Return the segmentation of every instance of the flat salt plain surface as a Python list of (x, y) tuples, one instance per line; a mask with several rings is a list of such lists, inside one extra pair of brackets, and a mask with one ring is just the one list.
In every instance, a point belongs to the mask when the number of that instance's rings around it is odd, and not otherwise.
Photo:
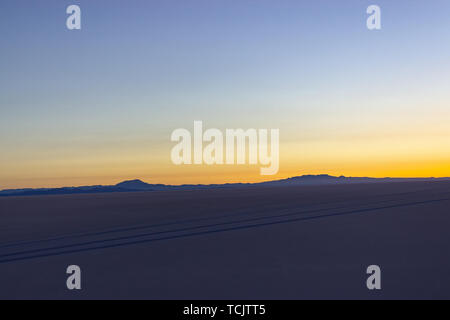
[[(450, 299), (450, 182), (438, 182), (404, 182), (324, 186), (252, 187), (247, 188), (71, 195), (12, 197), (0, 198), (0, 299), (382, 299)], [(373, 264), (380, 265), (382, 272), (382, 291), (369, 291), (366, 286), (366, 267)], [(82, 268), (82, 291), (69, 291), (66, 287), (66, 267), (73, 264)]]

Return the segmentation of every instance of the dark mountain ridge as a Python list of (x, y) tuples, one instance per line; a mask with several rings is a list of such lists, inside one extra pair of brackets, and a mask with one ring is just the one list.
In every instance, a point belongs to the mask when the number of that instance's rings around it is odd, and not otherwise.
[(301, 186), (346, 184), (365, 183), (400, 182), (410, 182), (415, 181), (419, 182), (434, 181), (450, 181), (450, 178), (382, 178), (333, 176), (325, 174), (320, 175), (305, 175), (292, 177), (285, 179), (255, 183), (233, 183), (204, 185), (200, 184), (171, 185), (157, 184), (149, 184), (138, 179), (125, 181), (119, 183), (115, 185), (107, 186), (101, 185), (73, 187), (49, 188), (40, 188), (34, 189), (30, 188), (20, 189), (9, 189), (0, 191), (0, 197), (11, 196), (46, 195), (71, 194), (103, 193), (120, 192), (153, 191), (175, 190), (198, 189), (223, 188), (234, 188), (246, 186)]

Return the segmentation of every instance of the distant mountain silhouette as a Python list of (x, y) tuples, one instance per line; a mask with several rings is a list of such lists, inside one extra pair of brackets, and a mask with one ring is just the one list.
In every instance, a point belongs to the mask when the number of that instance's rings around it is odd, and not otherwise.
[(426, 181), (450, 181), (450, 178), (381, 178), (359, 177), (347, 177), (343, 176), (337, 177), (325, 174), (321, 175), (307, 175), (297, 176), (285, 179), (256, 183), (229, 183), (225, 184), (195, 185), (178, 185), (148, 184), (138, 179), (132, 180), (124, 181), (112, 186), (105, 186), (101, 185), (91, 186), (53, 188), (43, 188), (33, 189), (29, 188), (23, 189), (10, 189), (0, 191), (0, 197), (11, 196), (46, 195), (79, 194), (122, 192), (157, 191), (195, 189), (228, 188), (236, 188), (246, 186), (262, 187), (267, 186), (302, 186), (323, 185), (344, 184), (367, 183), (397, 182)]
[[(306, 175), (293, 177), (281, 180), (274, 181), (264, 182), (264, 184), (273, 185), (314, 185), (331, 184), (354, 183), (365, 183), (389, 181), (397, 181), (405, 179), (393, 178), (379, 178), (357, 177), (348, 177), (342, 176), (338, 177), (332, 176), (325, 174), (320, 175)], [(411, 179), (407, 179), (407, 181), (411, 181)]]
[(153, 188), (151, 185), (144, 182), (138, 179), (134, 180), (130, 180), (119, 183), (114, 186), (116, 187), (130, 190), (152, 190)]

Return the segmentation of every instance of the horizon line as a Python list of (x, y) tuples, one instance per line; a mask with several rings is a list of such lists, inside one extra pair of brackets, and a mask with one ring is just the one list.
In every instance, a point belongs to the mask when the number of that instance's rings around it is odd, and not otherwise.
[(18, 190), (45, 190), (60, 189), (71, 188), (94, 187), (113, 187), (123, 183), (130, 182), (140, 182), (144, 183), (148, 185), (155, 185), (172, 187), (193, 186), (213, 186), (241, 184), (261, 184), (266, 183), (283, 181), (295, 178), (308, 177), (327, 177), (331, 178), (364, 179), (368, 179), (381, 180), (385, 179), (400, 180), (443, 180), (450, 179), (450, 177), (435, 177), (431, 176), (425, 177), (391, 177), (387, 176), (383, 177), (357, 176), (346, 176), (342, 175), (338, 176), (327, 174), (304, 174), (302, 175), (293, 176), (289, 177), (271, 180), (267, 180), (258, 182), (232, 182), (212, 183), (208, 184), (200, 183), (167, 184), (155, 182), (150, 183), (146, 182), (139, 178), (123, 180), (118, 182), (115, 184), (105, 184), (83, 185), (78, 185), (55, 187), (32, 187), (0, 189), (0, 192)]

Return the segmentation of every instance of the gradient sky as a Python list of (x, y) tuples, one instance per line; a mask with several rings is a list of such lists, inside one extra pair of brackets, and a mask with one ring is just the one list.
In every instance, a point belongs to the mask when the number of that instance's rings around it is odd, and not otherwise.
[[(450, 2), (446, 0), (421, 1), (407, 0), (288, 1), (284, 0), (128, 0), (54, 0), (1, 0), (0, 5), (0, 188), (45, 187), (118, 183), (122, 180), (136, 178), (155, 183), (213, 183), (275, 179), (296, 175), (325, 173), (352, 176), (392, 176), (405, 177), (450, 176)], [(259, 176), (259, 166), (174, 166), (170, 160), (170, 133), (177, 128), (192, 129), (194, 120), (202, 120), (206, 128), (280, 128), (280, 170), (277, 176)], [(366, 27), (366, 7), (373, 3), (382, 8), (382, 31), (369, 31)], [(66, 7), (77, 3), (82, 9), (82, 30), (66, 30)]]

